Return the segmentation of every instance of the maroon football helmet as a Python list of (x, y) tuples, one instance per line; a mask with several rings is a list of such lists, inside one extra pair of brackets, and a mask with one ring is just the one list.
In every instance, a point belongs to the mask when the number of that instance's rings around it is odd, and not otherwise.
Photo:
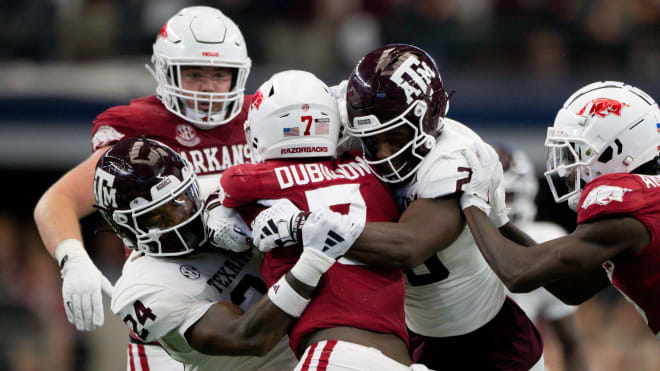
[(155, 256), (173, 256), (185, 254), (195, 251), (207, 240), (201, 214), (203, 207), (195, 174), (190, 165), (168, 146), (154, 140), (137, 138), (130, 138), (121, 141), (112, 146), (99, 160), (96, 167), (94, 183), (94, 193), (97, 206), (103, 216), (128, 247)]
[[(347, 131), (350, 135), (360, 138), (369, 164), (373, 167), (381, 180), (392, 183), (399, 183), (414, 174), (424, 157), (434, 146), (443, 126), (442, 119), (448, 110), (448, 98), (440, 75), (433, 59), (424, 51), (414, 46), (402, 44), (390, 44), (372, 51), (362, 58), (348, 80), (346, 103), (348, 116)], [(401, 128), (405, 125), (409, 130), (403, 131), (408, 137), (404, 140), (400, 140), (401, 144), (395, 153), (385, 158), (377, 158), (377, 150), (372, 142), (373, 137)]]

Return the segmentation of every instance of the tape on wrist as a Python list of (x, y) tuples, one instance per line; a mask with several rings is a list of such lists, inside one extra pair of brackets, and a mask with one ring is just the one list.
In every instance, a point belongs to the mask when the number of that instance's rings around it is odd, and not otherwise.
[(470, 194), (464, 193), (461, 197), (460, 201), (461, 207), (463, 210), (471, 206), (475, 206), (483, 211), (488, 215), (490, 214), (491, 206), (484, 200), (475, 196)]
[(298, 318), (303, 312), (310, 301), (310, 299), (306, 299), (299, 295), (289, 284), (286, 279), (284, 274), (268, 291), (268, 296), (272, 303), (291, 316)]
[(324, 254), (318, 250), (308, 247), (303, 247), (303, 252), (296, 263), (290, 271), (296, 279), (309, 286), (316, 287), (321, 277), (336, 261), (336, 260)]
[(55, 258), (61, 270), (66, 263), (71, 257), (81, 255), (81, 254), (87, 256), (87, 253), (83, 246), (82, 242), (76, 239), (67, 239), (60, 242), (57, 246), (55, 250)]

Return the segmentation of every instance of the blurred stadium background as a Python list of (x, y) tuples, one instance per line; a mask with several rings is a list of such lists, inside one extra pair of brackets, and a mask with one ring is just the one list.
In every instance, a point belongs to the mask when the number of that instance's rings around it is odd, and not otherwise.
[[(596, 80), (620, 80), (635, 85), (660, 100), (660, 0), (226, 0), (193, 2), (182, 0), (3, 0), (0, 4), (0, 173), (4, 198), (0, 210), (0, 330), (0, 370), (123, 370), (127, 334), (118, 318), (106, 312), (106, 326), (93, 333), (79, 333), (67, 323), (62, 306), (57, 266), (44, 250), (31, 217), (36, 201), (52, 182), (89, 154), (91, 122), (104, 109), (154, 92), (155, 83), (143, 66), (149, 62), (152, 42), (164, 21), (185, 5), (208, 5), (218, 7), (238, 24), (246, 39), (253, 65), (248, 81), (249, 94), (274, 72), (292, 68), (312, 71), (331, 85), (345, 79), (362, 54), (380, 45), (395, 42), (411, 43), (428, 50), (437, 62), (447, 88), (456, 90), (448, 116), (470, 125), (488, 141), (513, 143), (532, 156), (540, 177), (545, 166), (544, 135), (561, 103), (577, 88)], [(578, 308), (577, 316), (593, 370), (660, 370), (660, 346), (633, 308), (610, 289)], [(119, 276), (123, 254), (120, 242), (110, 233), (94, 233), (104, 228), (96, 214), (83, 220), (86, 243), (94, 260), (113, 281)], [(572, 231), (575, 217), (566, 207), (555, 204), (542, 178), (538, 218), (555, 221)], [(557, 356), (551, 335), (546, 337), (546, 358), (553, 362)]]

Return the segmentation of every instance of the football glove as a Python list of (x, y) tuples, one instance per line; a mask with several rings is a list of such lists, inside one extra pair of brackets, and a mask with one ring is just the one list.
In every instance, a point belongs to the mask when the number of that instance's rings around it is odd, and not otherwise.
[(63, 300), (67, 318), (79, 331), (91, 331), (104, 324), (104, 315), (102, 297), (102, 291), (112, 297), (113, 286), (94, 264), (88, 255), (81, 242), (75, 239), (68, 239), (61, 242), (55, 250), (55, 255), (61, 270), (61, 275), (63, 280), (62, 289)]
[(491, 146), (484, 142), (475, 142), (472, 149), (463, 151), (463, 154), (468, 162), (472, 172), (470, 182), (464, 185), (463, 189), (463, 193), (460, 198), (460, 202), (462, 209), (472, 206), (476, 206), (490, 216), (491, 204), (495, 191), (501, 182), (503, 175), (502, 165), (496, 152)]
[(322, 208), (314, 211), (308, 216), (302, 227), (302, 240), (304, 248), (312, 248), (335, 260), (344, 255), (350, 248), (362, 232), (365, 226), (365, 219), (358, 220), (349, 215), (343, 215), (328, 208)]
[(253, 232), (253, 243), (263, 252), (267, 252), (277, 247), (289, 246), (294, 245), (300, 241), (300, 228), (304, 222), (308, 213), (302, 211), (296, 207), (289, 199), (280, 199), (276, 200), (262, 200), (257, 203), (268, 207), (257, 215), (251, 224)]
[(217, 203), (205, 210), (205, 218), (209, 241), (214, 246), (226, 250), (237, 252), (243, 252), (251, 248), (251, 244), (250, 229), (238, 212), (231, 208), (230, 209)]

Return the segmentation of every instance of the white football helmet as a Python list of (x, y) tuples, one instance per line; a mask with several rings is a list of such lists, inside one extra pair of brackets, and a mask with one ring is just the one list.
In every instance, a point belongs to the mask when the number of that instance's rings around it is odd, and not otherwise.
[[(660, 143), (660, 111), (656, 102), (648, 95), (639, 89), (621, 82), (607, 81), (592, 83), (582, 88), (569, 97), (557, 114), (553, 127), (548, 127), (545, 145), (548, 149), (547, 170), (544, 174), (549, 184), (556, 202), (569, 201), (569, 206), (576, 210), (583, 185), (604, 174), (619, 172), (629, 172), (657, 156)], [(566, 189), (562, 194), (558, 191)]]
[(508, 215), (513, 223), (520, 226), (531, 222), (535, 219), (537, 210), (535, 199), (538, 192), (538, 181), (535, 174), (534, 166), (530, 159), (525, 152), (517, 148), (502, 144), (495, 144), (494, 147), (497, 152), (503, 167), (503, 179), (506, 195), (506, 206), (510, 208)]
[(337, 103), (326, 84), (309, 72), (293, 70), (276, 73), (267, 81), (260, 86), (251, 103), (245, 127), (246, 141), (251, 147), (252, 161), (256, 163), (271, 159), (284, 158), (323, 157), (335, 155), (340, 127), (340, 121)]
[[(229, 122), (239, 114), (242, 108), (246, 80), (251, 66), (243, 36), (235, 23), (218, 9), (202, 6), (195, 6), (182, 9), (165, 23), (158, 35), (153, 47), (153, 69), (147, 66), (157, 82), (157, 95), (169, 111), (203, 129), (209, 129)], [(225, 67), (234, 69), (230, 91), (225, 93), (208, 93), (183, 89), (181, 85), (181, 66), (202, 66)], [(194, 109), (185, 105), (183, 99), (194, 102)], [(212, 113), (213, 105), (222, 104), (222, 109)], [(208, 109), (199, 109), (201, 102), (208, 103)]]

